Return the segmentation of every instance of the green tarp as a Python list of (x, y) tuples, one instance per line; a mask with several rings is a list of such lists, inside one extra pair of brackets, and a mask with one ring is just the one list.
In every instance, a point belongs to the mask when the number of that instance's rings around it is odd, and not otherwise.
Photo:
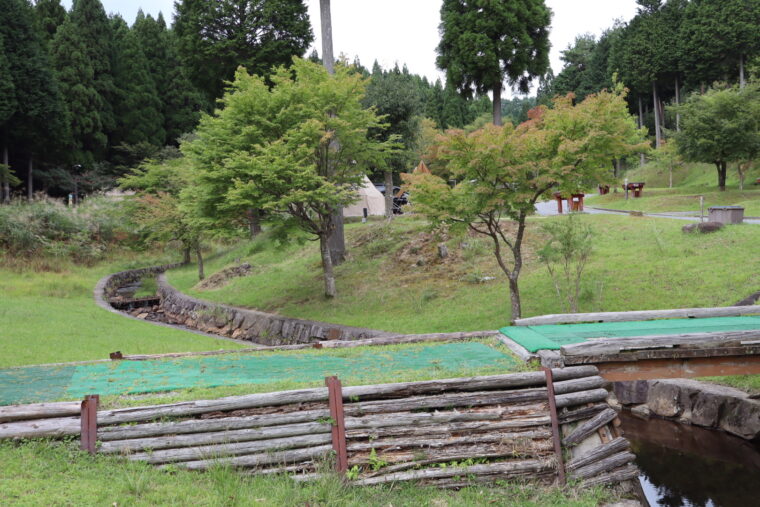
[(604, 323), (570, 324), (526, 326), (510, 326), (499, 329), (501, 333), (513, 340), (531, 352), (542, 350), (558, 350), (563, 345), (579, 343), (595, 338), (623, 338), (627, 337), (710, 332), (723, 332), (760, 329), (760, 316), (745, 316), (743, 317), (728, 317), (660, 320)]
[(43, 365), (13, 368), (0, 370), (0, 405), (49, 401), (80, 398), (87, 394), (112, 395), (134, 393), (146, 393), (194, 387), (211, 387), (294, 381), (299, 382), (318, 382), (326, 376), (333, 375), (351, 379), (352, 384), (370, 383), (379, 377), (418, 371), (436, 372), (438, 378), (444, 378), (457, 371), (497, 368), (506, 372), (515, 367), (515, 359), (477, 341), (428, 345), (414, 345), (389, 349), (365, 349), (359, 352), (349, 349), (336, 349), (328, 351), (307, 351), (303, 353), (267, 353), (214, 356), (199, 356), (168, 360), (120, 361), (61, 366)]

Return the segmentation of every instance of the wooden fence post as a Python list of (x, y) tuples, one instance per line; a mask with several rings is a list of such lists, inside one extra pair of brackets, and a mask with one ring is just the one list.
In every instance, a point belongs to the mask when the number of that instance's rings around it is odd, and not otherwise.
[(99, 395), (86, 395), (81, 404), (81, 411), (80, 415), (81, 421), (81, 427), (80, 446), (82, 450), (85, 450), (94, 455), (96, 453), (97, 431), (97, 413), (99, 402)]
[(554, 448), (557, 461), (557, 466), (558, 480), (561, 485), (565, 485), (566, 481), (560, 434), (559, 433), (559, 421), (557, 411), (553, 381), (553, 376), (551, 368), (545, 367), (541, 367), (545, 374), (551, 423)]
[(325, 382), (328, 389), (328, 397), (330, 414), (332, 421), (332, 444), (335, 451), (337, 460), (336, 465), (337, 472), (344, 475), (348, 469), (345, 427), (342, 388), (341, 382), (337, 376), (325, 377)]

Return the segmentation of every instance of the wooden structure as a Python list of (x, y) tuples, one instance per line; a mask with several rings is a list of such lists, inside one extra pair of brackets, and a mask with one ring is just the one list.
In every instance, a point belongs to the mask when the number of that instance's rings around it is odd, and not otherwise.
[(608, 194), (610, 190), (610, 186), (609, 185), (605, 185), (599, 184), (598, 187), (598, 191), (600, 195), (604, 195)]
[(571, 194), (569, 199), (565, 196), (564, 196), (559, 192), (555, 192), (553, 195), (557, 203), (558, 211), (559, 215), (563, 213), (563, 206), (562, 202), (564, 199), (567, 203), (567, 208), (568, 212), (582, 212), (584, 209), (584, 200), (585, 194), (581, 193)]
[(626, 184), (628, 185), (623, 185), (623, 191), (633, 191), (633, 198), (638, 198), (642, 196), (645, 183), (643, 182), (630, 182)]
[[(543, 363), (558, 366), (583, 365), (592, 364), (597, 366), (602, 377), (609, 381), (621, 381), (665, 378), (760, 374), (760, 329), (723, 332), (702, 332), (606, 338), (595, 338), (589, 341), (562, 346), (559, 353), (552, 351), (538, 351)], [(760, 314), (760, 305), (716, 308), (698, 308), (665, 310), (546, 315), (516, 320), (515, 325), (528, 326), (562, 324), (574, 324), (588, 322), (624, 322), (660, 319), (686, 318), (734, 317)]]
[[(338, 473), (351, 472), (351, 484), (364, 485), (414, 480), (448, 489), (508, 479), (563, 483), (565, 477), (592, 485), (632, 480), (638, 474), (626, 440), (620, 436), (614, 423), (617, 414), (606, 404), (607, 393), (594, 365), (488, 376), (360, 386), (342, 386), (336, 377), (326, 379), (327, 387), (267, 393), (94, 412), (89, 401), (82, 405), (81, 417), (72, 416), (78, 403), (43, 404), (0, 408), (0, 438), (57, 437), (80, 434), (90, 451), (94, 428), (99, 446), (93, 452), (124, 455), (127, 459), (200, 471), (221, 463), (258, 474), (289, 473), (296, 481), (318, 478), (317, 462), (335, 458)], [(436, 464), (477, 459), (478, 465), (440, 467)]]

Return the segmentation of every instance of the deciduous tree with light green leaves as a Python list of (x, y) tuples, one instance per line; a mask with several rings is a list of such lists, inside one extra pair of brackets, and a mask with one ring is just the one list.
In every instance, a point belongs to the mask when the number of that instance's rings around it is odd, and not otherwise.
[(593, 94), (577, 105), (573, 105), (571, 96), (556, 98), (552, 109), (540, 106), (532, 110), (528, 121), (518, 126), (488, 126), (469, 134), (454, 130), (443, 136), (439, 156), (448, 162), (444, 171), (460, 182), (451, 188), (440, 176), (423, 174), (406, 176), (415, 209), (426, 215), (434, 223), (469, 229), (491, 239), (497, 263), (508, 279), (511, 304), (511, 319), (521, 318), (522, 308), (518, 281), (523, 265), (522, 245), (525, 234), (527, 217), (534, 212), (536, 202), (551, 189), (575, 193), (609, 179), (611, 159), (647, 148), (642, 130), (636, 128), (634, 120), (628, 113), (623, 91), (619, 85), (615, 91)]
[(702, 95), (693, 94), (683, 105), (673, 108), (682, 115), (680, 132), (675, 135), (679, 152), (686, 161), (695, 162), (713, 163), (716, 167), (718, 175), (718, 186), (723, 192), (726, 188), (727, 165), (734, 162), (739, 163), (755, 159), (760, 153), (760, 84), (754, 83), (742, 88), (715, 88)]
[[(396, 148), (394, 141), (381, 141), (368, 136), (369, 132), (383, 129), (384, 125), (374, 111), (362, 108), (362, 100), (367, 80), (338, 63), (333, 76), (317, 64), (294, 57), (292, 69), (280, 68), (269, 77), (274, 86), (268, 87), (263, 78), (246, 74), (245, 69), (239, 69), (234, 81), (223, 100), (225, 107), (214, 116), (202, 119), (197, 140), (182, 148), (198, 163), (208, 161), (207, 177), (212, 170), (231, 179), (232, 187), (211, 189), (220, 199), (219, 204), (237, 209), (260, 208), (267, 212), (273, 225), (282, 231), (292, 227), (301, 229), (320, 243), (326, 297), (334, 297), (338, 294), (327, 240), (334, 228), (333, 211), (357, 200), (357, 189), (370, 166), (383, 166)], [(191, 199), (204, 191), (204, 187), (224, 183), (215, 177), (187, 192), (187, 197)], [(232, 134), (227, 142), (222, 141), (225, 131)], [(330, 142), (337, 137), (340, 143)]]

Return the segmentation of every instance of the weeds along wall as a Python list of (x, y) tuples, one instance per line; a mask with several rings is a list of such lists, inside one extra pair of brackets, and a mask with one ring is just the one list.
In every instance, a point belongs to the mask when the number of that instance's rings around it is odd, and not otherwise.
[[(219, 464), (245, 469), (257, 474), (287, 473), (297, 480), (311, 480), (335, 465), (353, 485), (365, 485), (413, 480), (448, 488), (509, 479), (554, 482), (562, 474), (589, 485), (627, 481), (638, 474), (626, 440), (619, 435), (615, 425), (616, 413), (605, 401), (608, 394), (594, 366), (580, 366), (552, 370), (554, 397), (549, 394), (546, 374), (542, 371), (478, 377), (336, 388), (334, 378), (329, 387), (277, 392), (97, 412), (97, 453), (114, 454), (164, 467), (204, 470)], [(0, 407), (0, 438), (57, 437), (80, 434), (79, 403), (56, 403)], [(553, 433), (553, 420), (560, 433)]]

